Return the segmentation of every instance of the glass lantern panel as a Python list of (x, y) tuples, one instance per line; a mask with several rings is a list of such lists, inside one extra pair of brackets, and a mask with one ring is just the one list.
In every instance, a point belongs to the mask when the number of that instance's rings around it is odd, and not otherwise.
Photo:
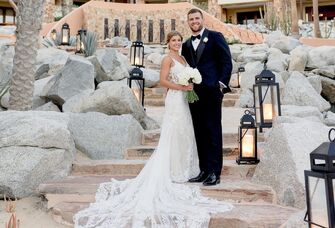
[[(311, 222), (318, 224), (325, 227), (328, 227), (328, 219), (327, 206), (325, 186), (325, 180), (323, 179), (311, 176), (308, 176), (309, 184), (309, 190), (310, 212), (310, 216), (309, 218)], [(311, 227), (315, 228), (319, 226), (312, 225)]]
[[(256, 111), (256, 122), (258, 123), (262, 122), (263, 123), (272, 123), (273, 118), (277, 116), (278, 116), (279, 112), (278, 111), (278, 99), (277, 86), (275, 85), (259, 85), (255, 87), (255, 99), (256, 105), (255, 103)], [(260, 110), (261, 111), (260, 107), (262, 103), (262, 118), (260, 114)], [(259, 90), (261, 90), (261, 97), (259, 97)]]
[(254, 101), (255, 105), (254, 103), (255, 109), (255, 120), (258, 125), (261, 121), (260, 116), (260, 104), (259, 99), (260, 101), (259, 96), (259, 86), (254, 86)]
[(143, 85), (143, 81), (141, 80), (134, 80), (132, 84), (132, 88), (131, 88), (135, 96), (139, 103), (141, 103), (143, 98), (142, 98), (143, 96), (142, 91)]
[(62, 33), (63, 31), (62, 36), (62, 42), (65, 43), (69, 43), (69, 38), (68, 40), (69, 36), (68, 38), (69, 32), (69, 30), (67, 29), (62, 29)]
[(141, 66), (142, 64), (142, 58), (143, 48), (141, 47), (136, 47), (135, 58), (135, 65), (137, 66)]
[(131, 66), (132, 65), (134, 65), (135, 61), (135, 48), (133, 45), (131, 48), (130, 59)]
[(247, 158), (251, 158), (255, 157), (255, 129), (242, 129), (242, 137), (243, 135), (242, 142), (242, 157)]

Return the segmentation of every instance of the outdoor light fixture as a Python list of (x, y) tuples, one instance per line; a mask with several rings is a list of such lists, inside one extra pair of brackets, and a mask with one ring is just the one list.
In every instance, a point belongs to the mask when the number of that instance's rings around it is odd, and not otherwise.
[(57, 37), (57, 33), (56, 29), (53, 29), (50, 34), (51, 35), (51, 39), (54, 41), (55, 41)]
[(257, 157), (257, 128), (253, 116), (251, 115), (249, 110), (246, 110), (240, 121), (239, 132), (239, 155), (235, 161), (239, 164), (244, 163), (248, 163), (255, 164), (259, 162), (259, 160)]
[(83, 29), (79, 29), (81, 30), (78, 30), (78, 32), (76, 36), (76, 53), (84, 53), (85, 51), (85, 49), (84, 42), (86, 38), (87, 30)]
[(240, 88), (241, 81), (241, 77), (240, 73), (243, 72), (245, 72), (245, 68), (244, 67), (240, 67), (238, 68), (237, 81), (237, 88)]
[(140, 41), (135, 41), (134, 43), (133, 41), (130, 50), (130, 64), (136, 67), (130, 72), (130, 76), (128, 80), (128, 84), (131, 89), (132, 89), (137, 99), (142, 105), (144, 108), (144, 92), (145, 80), (143, 77), (143, 73), (140, 67), (144, 67), (143, 61), (144, 59), (144, 47), (142, 42)]
[(272, 122), (274, 118), (281, 115), (280, 99), (279, 84), (275, 82), (275, 75), (271, 71), (266, 69), (266, 61), (265, 61), (263, 70), (260, 74), (255, 77), (255, 83), (253, 86), (254, 108), (255, 110), (256, 123), (259, 127), (261, 133), (263, 128), (272, 128)]
[(64, 45), (69, 45), (70, 35), (70, 28), (68, 24), (66, 23), (65, 22), (62, 26), (61, 33), (61, 39), (62, 37), (61, 44)]
[(310, 228), (312, 227), (335, 228), (335, 206), (334, 202), (335, 192), (335, 137), (331, 140), (331, 134), (335, 129), (333, 127), (329, 132), (328, 137), (330, 142), (324, 142), (310, 154), (310, 158), (311, 170), (304, 170), (305, 180), (307, 211), (304, 219), (308, 224)]
[(137, 99), (142, 105), (144, 108), (144, 92), (145, 80), (143, 77), (143, 73), (141, 69), (136, 67), (131, 71), (128, 81), (128, 84), (134, 93)]
[(130, 61), (131, 65), (138, 67), (142, 67), (144, 66), (143, 62), (144, 58), (144, 47), (142, 42), (140, 41), (135, 41), (134, 43), (133, 41), (130, 50)]

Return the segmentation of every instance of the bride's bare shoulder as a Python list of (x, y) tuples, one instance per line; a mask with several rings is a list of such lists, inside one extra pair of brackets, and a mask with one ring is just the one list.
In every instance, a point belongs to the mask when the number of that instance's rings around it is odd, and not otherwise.
[(172, 57), (168, 55), (165, 55), (162, 59), (161, 63), (162, 67), (164, 65), (170, 65), (168, 66), (172, 65), (173, 61)]

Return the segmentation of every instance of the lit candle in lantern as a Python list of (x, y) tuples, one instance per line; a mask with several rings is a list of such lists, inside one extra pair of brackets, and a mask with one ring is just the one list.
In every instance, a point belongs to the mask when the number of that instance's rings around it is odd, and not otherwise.
[(272, 121), (273, 117), (272, 106), (272, 104), (264, 104), (263, 107), (264, 120), (268, 120)]
[(68, 43), (68, 36), (64, 34), (63, 37), (63, 43)]
[(245, 157), (253, 157), (254, 155), (254, 139), (253, 135), (245, 135), (242, 140), (242, 156)]
[(140, 61), (139, 57), (135, 57), (135, 65), (140, 65)]

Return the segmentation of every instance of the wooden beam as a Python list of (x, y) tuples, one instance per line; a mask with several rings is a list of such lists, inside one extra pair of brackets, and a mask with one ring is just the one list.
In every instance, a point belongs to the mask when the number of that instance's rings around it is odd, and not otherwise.
[(9, 0), (9, 3), (13, 8), (16, 14), (17, 12), (18, 14), (18, 8), (14, 2), (12, 1), (14, 0)]

